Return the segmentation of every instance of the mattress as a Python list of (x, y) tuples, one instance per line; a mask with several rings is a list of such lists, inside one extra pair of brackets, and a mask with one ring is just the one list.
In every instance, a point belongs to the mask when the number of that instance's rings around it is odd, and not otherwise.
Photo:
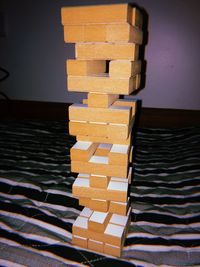
[(67, 134), (66, 121), (53, 121), (5, 120), (0, 122), (0, 266), (121, 266), (195, 266), (200, 265), (200, 152), (200, 128), (194, 127), (175, 129), (145, 128), (137, 129), (134, 158), (132, 165), (134, 169), (134, 178), (131, 189), (132, 220), (121, 258), (117, 258), (78, 247), (71, 244), (72, 230), (72, 225), (82, 208), (78, 204), (78, 200), (72, 196), (72, 185), (77, 175), (70, 172), (70, 161), (69, 152), (70, 148), (75, 142), (75, 138)]

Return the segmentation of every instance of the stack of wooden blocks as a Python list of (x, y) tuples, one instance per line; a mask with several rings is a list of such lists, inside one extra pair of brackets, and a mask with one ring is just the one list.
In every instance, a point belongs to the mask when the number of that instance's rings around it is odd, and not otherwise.
[(132, 130), (134, 122), (136, 109), (136, 102), (126, 98), (121, 100), (120, 95), (129, 95), (140, 86), (141, 61), (138, 60), (139, 54), (139, 47), (142, 43), (143, 35), (142, 30), (142, 19), (139, 10), (127, 4), (115, 4), (111, 5), (68, 7), (63, 7), (61, 12), (64, 29), (64, 38), (65, 42), (75, 43), (76, 59), (67, 60), (68, 90), (72, 91), (87, 92), (87, 99), (84, 99), (82, 104), (74, 104), (69, 107), (69, 134), (77, 136), (77, 142), (70, 150), (71, 162), (71, 171), (79, 173), (73, 185), (73, 195), (79, 199), (79, 204), (85, 206), (73, 225), (72, 242), (76, 245), (96, 251), (120, 257), (131, 217), (131, 208), (128, 188), (131, 182), (132, 170), (128, 163), (132, 161)]

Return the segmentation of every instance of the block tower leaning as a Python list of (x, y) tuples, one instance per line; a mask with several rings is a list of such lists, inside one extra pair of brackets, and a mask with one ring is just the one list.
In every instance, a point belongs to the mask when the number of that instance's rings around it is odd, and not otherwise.
[(142, 43), (143, 35), (142, 30), (142, 18), (139, 10), (127, 4), (115, 4), (110, 5), (63, 7), (61, 11), (62, 23), (64, 27), (64, 38), (65, 42), (75, 43), (75, 59), (70, 59), (66, 61), (68, 90), (88, 93), (82, 104), (74, 104), (69, 107), (69, 134), (76, 136), (77, 141), (70, 151), (71, 163), (71, 172), (79, 173), (72, 187), (73, 195), (79, 199), (79, 204), (85, 206), (73, 224), (72, 233), (72, 242), (79, 246), (99, 252), (116, 256), (120, 256), (131, 219), (131, 209), (129, 193), (128, 189), (131, 183), (132, 169), (129, 165), (132, 160), (132, 130), (134, 122), (136, 109), (136, 102), (128, 98), (122, 99), (122, 95), (129, 95), (140, 86), (141, 61), (139, 61), (139, 47)]

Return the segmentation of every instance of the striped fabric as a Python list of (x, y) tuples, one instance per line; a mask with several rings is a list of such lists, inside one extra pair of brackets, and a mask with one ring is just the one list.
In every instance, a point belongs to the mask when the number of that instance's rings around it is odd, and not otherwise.
[(76, 175), (70, 172), (69, 148), (74, 144), (75, 138), (66, 135), (66, 122), (12, 121), (2, 121), (0, 125), (0, 228), (1, 235), (0, 240), (0, 266), (85, 266), (191, 266), (200, 265), (200, 128), (189, 128), (172, 130), (168, 129), (138, 129), (134, 165), (135, 171), (134, 179), (131, 189), (132, 211), (132, 222), (121, 260), (104, 254), (100, 254), (71, 245), (71, 238), (72, 224), (80, 212), (80, 207), (77, 200), (71, 194), (72, 183), (74, 182)]

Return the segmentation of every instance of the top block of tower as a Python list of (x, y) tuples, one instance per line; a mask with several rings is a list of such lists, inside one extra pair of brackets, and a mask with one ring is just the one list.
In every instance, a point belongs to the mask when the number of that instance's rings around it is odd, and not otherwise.
[(109, 5), (86, 6), (64, 7), (61, 10), (61, 14), (62, 24), (65, 25), (79, 24), (106, 23), (128, 23), (139, 28), (142, 28), (142, 17), (138, 9), (134, 8), (127, 4), (117, 4), (111, 5), (113, 4)]

